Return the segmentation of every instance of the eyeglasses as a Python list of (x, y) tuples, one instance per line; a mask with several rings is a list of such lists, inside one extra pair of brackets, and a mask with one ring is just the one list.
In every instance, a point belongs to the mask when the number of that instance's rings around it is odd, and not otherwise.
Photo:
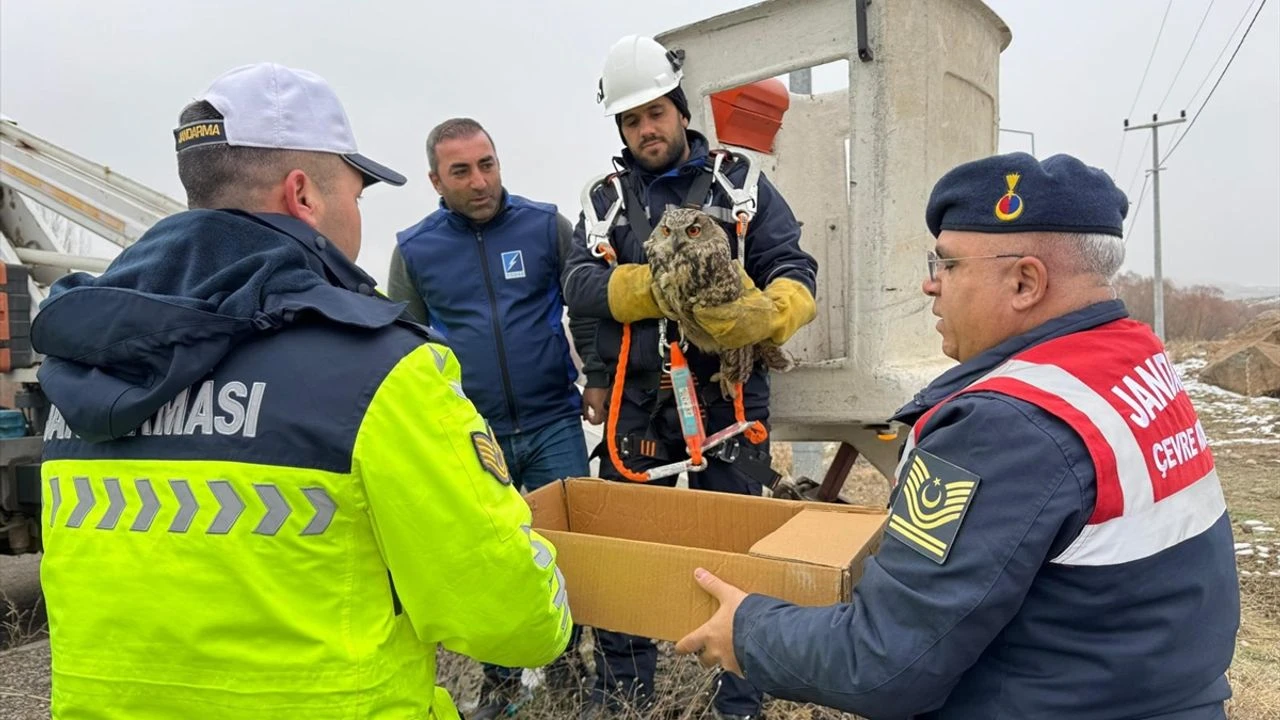
[(937, 282), (937, 268), (941, 264), (944, 270), (949, 269), (956, 263), (966, 260), (973, 260), (1007, 258), (1018, 259), (1029, 256), (1018, 254), (998, 254), (979, 256), (971, 256), (954, 258), (946, 257), (941, 257), (931, 248), (926, 254), (927, 271), (930, 281)]

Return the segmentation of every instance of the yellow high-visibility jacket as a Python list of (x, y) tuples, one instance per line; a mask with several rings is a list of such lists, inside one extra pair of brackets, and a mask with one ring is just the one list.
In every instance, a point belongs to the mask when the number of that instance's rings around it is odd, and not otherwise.
[[(98, 287), (56, 293), (42, 311), (35, 335), (50, 351), (96, 316), (102, 330), (90, 341), (100, 349), (75, 361), (54, 356), (41, 377), (55, 407), (46, 426), (42, 581), (48, 605), (53, 663), (53, 715), (60, 720), (98, 719), (458, 718), (449, 694), (434, 684), (437, 646), (505, 666), (537, 667), (563, 652), (572, 623), (552, 544), (530, 530), (530, 511), (510, 482), (498, 443), (461, 390), (459, 366), (450, 352), (397, 319), (399, 307), (383, 299), (327, 286), (298, 305), (265, 305), (252, 331), (192, 383), (163, 402), (139, 425), (126, 432), (118, 408), (151, 386), (123, 373), (131, 357), (145, 373), (149, 336), (140, 327), (179, 334), (160, 374), (184, 363), (182, 348), (206, 348), (219, 325), (175, 303)], [(253, 219), (200, 217), (202, 223), (254, 233), (254, 247), (279, 248), (348, 273), (359, 270), (324, 247), (305, 246), (306, 233), (239, 227)], [(113, 368), (135, 391), (119, 393), (111, 416), (101, 398), (117, 396), (102, 368)], [(173, 245), (194, 235), (170, 231)], [(141, 311), (134, 331), (119, 328)], [(83, 369), (89, 357), (99, 372)]]

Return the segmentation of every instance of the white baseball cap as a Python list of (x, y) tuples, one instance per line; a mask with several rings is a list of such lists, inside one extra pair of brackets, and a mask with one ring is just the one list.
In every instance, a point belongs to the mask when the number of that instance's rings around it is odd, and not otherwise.
[(340, 156), (364, 176), (366, 186), (379, 181), (398, 186), (406, 184), (405, 176), (358, 153), (350, 122), (335, 92), (324, 79), (308, 71), (292, 69), (273, 63), (259, 63), (235, 68), (218, 77), (197, 100), (208, 101), (224, 118), (220, 120), (203, 120), (190, 123), (174, 130), (177, 153), (192, 147), (211, 144), (332, 153)]

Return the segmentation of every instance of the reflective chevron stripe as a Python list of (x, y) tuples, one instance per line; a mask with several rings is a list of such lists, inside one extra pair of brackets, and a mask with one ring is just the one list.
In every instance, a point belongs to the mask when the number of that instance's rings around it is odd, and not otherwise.
[(66, 525), (71, 528), (77, 528), (81, 526), (84, 520), (96, 503), (96, 499), (93, 494), (89, 478), (85, 477), (74, 477), (73, 482), (76, 492), (77, 502)]
[[(168, 481), (173, 497), (160, 500), (150, 479), (140, 478), (133, 481), (137, 499), (125, 495), (118, 478), (104, 478), (95, 493), (95, 484), (87, 477), (73, 477), (75, 504), (62, 525), (72, 529), (81, 528), (98, 503), (100, 495), (105, 495), (108, 507), (93, 529), (111, 531), (119, 527), (127, 510), (136, 509), (136, 514), (128, 528), (131, 532), (149, 532), (162, 507), (178, 507), (173, 519), (166, 529), (169, 533), (188, 534), (202, 506), (188, 479), (172, 479)], [(217, 511), (204, 533), (211, 535), (227, 535), (240, 524), (247, 506), (241, 494), (229, 480), (220, 479), (203, 482), (217, 503)], [(276, 536), (295, 509), (276, 483), (257, 483), (252, 487), (267, 510), (257, 521), (252, 533), (263, 536)], [(321, 535), (328, 530), (337, 511), (337, 504), (323, 487), (300, 488), (311, 510), (309, 522), (298, 534), (302, 536)], [(63, 504), (62, 482), (57, 476), (48, 478), (49, 527), (56, 527)], [(548, 564), (551, 552), (543, 546), (539, 552), (546, 553)]]
[(305, 536), (322, 534), (328, 527), (336, 510), (336, 504), (323, 488), (303, 488), (303, 492), (315, 510), (315, 514), (301, 534)]
[(50, 491), (50, 502), (49, 524), (52, 528), (61, 505), (61, 492), (57, 477), (52, 477), (49, 479)]
[(109, 500), (108, 509), (96, 527), (100, 529), (111, 530), (115, 528), (125, 507), (125, 502), (120, 487), (119, 479), (114, 478), (106, 478), (104, 484)]
[(446, 357), (433, 345), (428, 345), (428, 347), (433, 356), (437, 370), (441, 372), (444, 372), (446, 368)]
[(279, 530), (292, 511), (279, 489), (273, 484), (254, 484), (255, 490), (266, 507), (268, 511), (253, 532), (262, 535), (275, 535)]
[(224, 480), (209, 481), (209, 486), (220, 505), (219, 511), (207, 530), (208, 534), (226, 534), (234, 526), (245, 506), (243, 502), (232, 488), (230, 483)]
[(146, 532), (150, 527), (160, 507), (157, 497), (149, 479), (139, 479), (135, 481), (142, 507), (130, 528), (134, 532)]
[(170, 485), (179, 504), (179, 510), (169, 528), (169, 532), (186, 533), (199, 507), (187, 481), (178, 479), (170, 479)]

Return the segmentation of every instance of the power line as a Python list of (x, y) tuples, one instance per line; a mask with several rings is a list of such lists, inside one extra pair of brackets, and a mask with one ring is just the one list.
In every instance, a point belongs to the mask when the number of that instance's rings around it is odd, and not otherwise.
[[(1139, 162), (1126, 189), (1126, 196), (1131, 197), (1133, 190), (1137, 183), (1138, 178), (1144, 169), (1142, 159), (1145, 155), (1151, 141), (1151, 136), (1147, 135), (1142, 149), (1139, 154)], [(1146, 179), (1144, 179), (1144, 189), (1145, 187)]]
[(1267, 0), (1262, 0), (1258, 8), (1232, 54), (1202, 104), (1197, 110), (1185, 129), (1177, 138), (1170, 149), (1160, 161), (1162, 165), (1180, 145), (1194, 125), (1196, 121), (1205, 108), (1228, 71), (1260, 14), (1266, 4)]
[(1130, 224), (1128, 232), (1126, 232), (1125, 237), (1126, 243), (1129, 238), (1137, 222), (1142, 204), (1148, 186), (1148, 182), (1150, 178), (1150, 174), (1144, 175), (1144, 180), (1135, 206), (1129, 214), (1130, 220)]
[(1238, 20), (1237, 24), (1227, 38), (1222, 48), (1193, 93), (1188, 101), (1188, 105), (1192, 104), (1212, 75), (1228, 49), (1230, 48), (1232, 39), (1234, 38), (1249, 15), (1249, 11), (1253, 4), (1253, 0), (1249, 0), (1248, 4)]
[(1164, 105), (1171, 93), (1194, 48), (1203, 27), (1216, 0), (1210, 0), (1194, 33), (1187, 50), (1174, 75), (1164, 96), (1160, 102), (1157, 112), (1163, 109)]
[[(1145, 68), (1134, 96), (1131, 108), (1126, 116), (1132, 116), (1147, 78), (1172, 6), (1173, 0), (1169, 0), (1165, 10)], [(1127, 135), (1122, 136), (1122, 142), (1113, 165), (1113, 177), (1118, 173)]]
[(1136, 93), (1130, 110), (1127, 116), (1132, 116), (1138, 102), (1140, 94), (1143, 88), (1156, 53), (1169, 14), (1172, 6), (1173, 0), (1169, 0), (1167, 5), (1144, 72)]

